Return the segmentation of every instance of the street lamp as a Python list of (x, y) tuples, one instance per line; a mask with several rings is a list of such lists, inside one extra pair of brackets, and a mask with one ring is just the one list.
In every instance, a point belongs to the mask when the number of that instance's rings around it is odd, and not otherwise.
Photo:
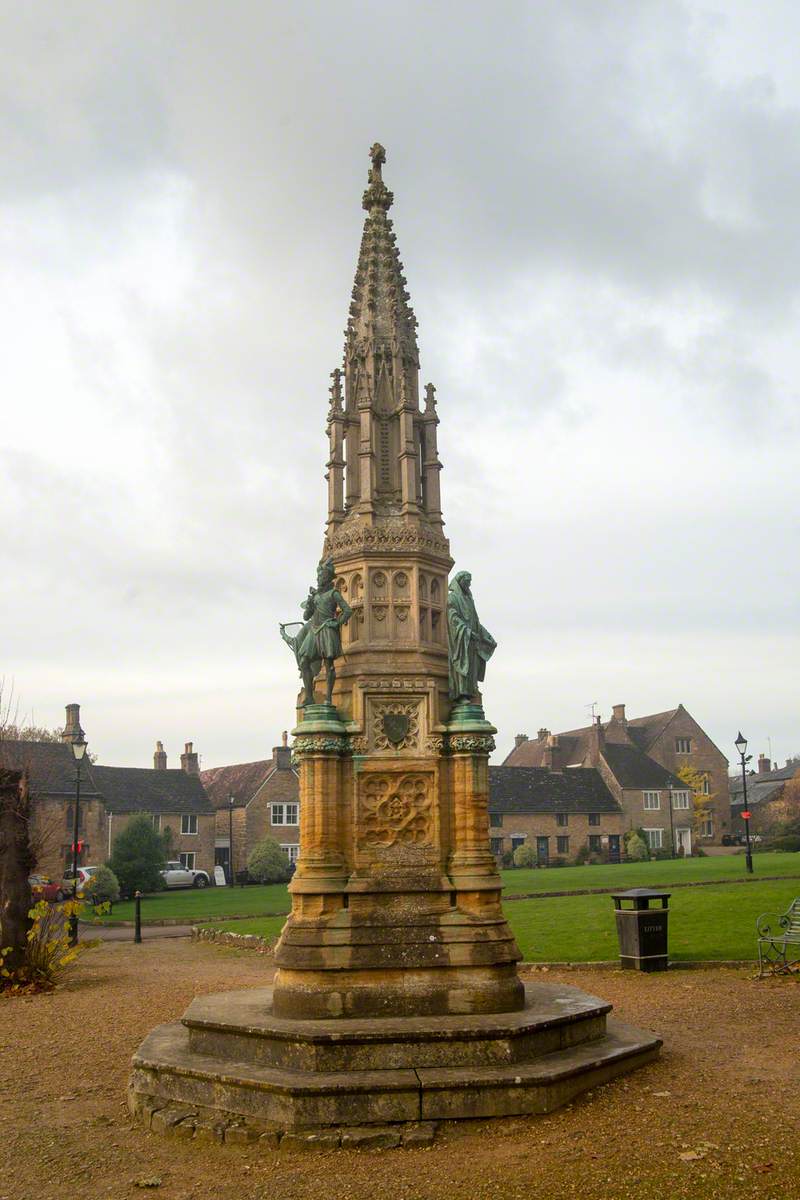
[(670, 825), (671, 847), (671, 858), (676, 859), (674, 824), (673, 801), (673, 784), (671, 779), (668, 784), (668, 795), (669, 813)]
[[(79, 828), (80, 818), (80, 799), (81, 763), (87, 750), (87, 743), (81, 730), (76, 738), (70, 743), (76, 766), (76, 787), (73, 828), (72, 861), (73, 888), (72, 895), (73, 903), (77, 902)], [(74, 946), (78, 944), (78, 916), (74, 912), (70, 919), (70, 928), (69, 945)]]
[(740, 755), (741, 759), (743, 790), (743, 810), (741, 814), (745, 826), (746, 848), (746, 868), (748, 873), (753, 874), (753, 868), (750, 833), (750, 813), (748, 809), (747, 802), (746, 765), (753, 756), (746, 756), (747, 740), (739, 730), (735, 745)]
[(233, 858), (233, 811), (235, 800), (234, 794), (230, 793), (229, 798), (229, 866), (230, 886), (233, 887), (234, 883)]

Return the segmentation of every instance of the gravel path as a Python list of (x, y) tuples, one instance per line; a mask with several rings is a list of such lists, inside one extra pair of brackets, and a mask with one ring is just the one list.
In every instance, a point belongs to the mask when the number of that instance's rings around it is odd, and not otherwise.
[(31, 1200), (63, 1194), (121, 1199), (143, 1194), (137, 1182), (160, 1180), (155, 1193), (170, 1200), (356, 1200), (389, 1197), (393, 1200), (556, 1200), (574, 1196), (586, 1200), (671, 1200), (675, 1197), (783, 1200), (800, 1195), (800, 1072), (797, 1031), (800, 1026), (800, 991), (796, 980), (751, 981), (746, 970), (721, 969), (647, 976), (587, 970), (564, 972), (564, 980), (614, 1001), (620, 1018), (659, 1031), (665, 1039), (664, 1059), (548, 1117), (476, 1122), (444, 1129), (433, 1149), (283, 1158), (272, 1151), (169, 1141), (130, 1125), (124, 1100), (130, 1055), (153, 1025), (176, 1018), (195, 994), (264, 984), (272, 972), (264, 957), (181, 939), (108, 942), (88, 952), (67, 984), (52, 995), (0, 1000), (0, 1200)]

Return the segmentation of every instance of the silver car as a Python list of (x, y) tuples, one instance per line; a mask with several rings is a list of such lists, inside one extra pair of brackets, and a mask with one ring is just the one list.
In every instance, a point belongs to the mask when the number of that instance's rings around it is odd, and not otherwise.
[(179, 861), (168, 862), (161, 873), (166, 888), (204, 888), (210, 884), (210, 878), (207, 872), (184, 867)]

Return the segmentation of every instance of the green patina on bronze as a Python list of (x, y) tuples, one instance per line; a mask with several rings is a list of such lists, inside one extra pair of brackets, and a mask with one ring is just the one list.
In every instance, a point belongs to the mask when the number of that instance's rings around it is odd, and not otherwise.
[(477, 694), (479, 682), (485, 679), (486, 663), (496, 649), (496, 642), (489, 632), (480, 624), (471, 591), (471, 574), (466, 571), (459, 571), (449, 585), (447, 610), (448, 628), (449, 691), (450, 698), (455, 701), (469, 700)]
[(334, 660), (342, 655), (340, 628), (351, 618), (352, 610), (338, 590), (333, 587), (334, 565), (330, 558), (320, 561), (317, 573), (317, 588), (312, 587), (302, 605), (304, 622), (297, 636), (289, 636), (285, 631), (291, 623), (281, 624), (279, 628), (282, 637), (294, 653), (305, 691), (303, 708), (315, 704), (314, 681), (324, 661), (326, 668), (326, 704), (331, 704), (335, 675)]

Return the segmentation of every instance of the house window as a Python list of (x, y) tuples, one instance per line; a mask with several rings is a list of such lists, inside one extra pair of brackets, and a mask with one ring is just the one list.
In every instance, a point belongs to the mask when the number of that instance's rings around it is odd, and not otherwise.
[(672, 794), (673, 809), (689, 809), (689, 795), (688, 791), (674, 791)]
[(196, 858), (195, 852), (183, 852), (179, 854), (179, 858), (182, 868), (189, 870), (194, 870)]
[(708, 775), (704, 775), (702, 783), (702, 794), (706, 796), (710, 794), (710, 781)]
[(701, 836), (710, 838), (714, 836), (713, 819), (711, 818), (707, 818), (701, 822), (700, 828)]
[(601, 822), (599, 813), (589, 813), (588, 818), (588, 822), (589, 826), (599, 827)]
[(511, 847), (512, 853), (520, 846), (524, 845), (527, 837), (523, 836), (512, 836), (511, 841)]
[(490, 847), (491, 853), (497, 857), (501, 855), (503, 848), (503, 837), (494, 837), (490, 839)]
[(691, 738), (687, 737), (676, 737), (675, 742), (675, 748), (677, 753), (686, 754), (691, 754)]
[(299, 855), (299, 844), (281, 844), (281, 848), (291, 863), (296, 863)]
[(556, 840), (557, 844), (557, 853), (560, 855), (565, 855), (569, 853), (569, 836), (558, 836)]
[(588, 846), (591, 853), (599, 853), (602, 847), (601, 836), (599, 835), (588, 835)]
[(568, 813), (558, 812), (556, 818), (557, 826), (562, 827), (566, 827), (568, 824)]
[(489, 822), (491, 827), (497, 828), (501, 828), (503, 824), (503, 815), (500, 813), (489, 813)]
[(181, 835), (198, 834), (198, 819), (196, 814), (182, 814), (181, 819)]
[(161, 832), (161, 814), (152, 814), (151, 818), (153, 827), (156, 832)]
[(645, 810), (656, 810), (660, 809), (660, 792), (656, 791), (643, 791), (643, 805)]
[(651, 829), (645, 828), (644, 831), (649, 849), (654, 850), (661, 849), (663, 844), (663, 831), (660, 827)]
[(275, 826), (294, 826), (298, 825), (298, 811), (299, 807), (297, 803), (273, 803), (271, 810), (271, 823)]
[[(71, 833), (74, 828), (74, 824), (75, 808), (74, 804), (69, 804), (66, 810), (66, 829)], [(85, 806), (80, 804), (78, 815), (78, 828), (80, 833), (85, 830)]]

